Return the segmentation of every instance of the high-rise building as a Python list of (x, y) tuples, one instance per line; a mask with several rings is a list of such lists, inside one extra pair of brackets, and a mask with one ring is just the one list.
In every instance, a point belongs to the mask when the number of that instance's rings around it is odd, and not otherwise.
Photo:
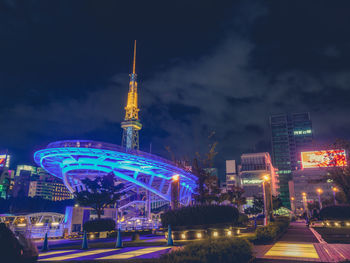
[(36, 173), (36, 167), (28, 165), (17, 165), (16, 174), (15, 174), (13, 191), (13, 195), (14, 197), (21, 196), (28, 196), (29, 192), (30, 184), (31, 181), (36, 181), (39, 177)]
[(12, 170), (9, 170), (10, 164), (10, 155), (6, 154), (0, 154), (0, 198), (4, 198), (6, 199), (8, 198), (13, 186), (13, 178), (14, 174)]
[(304, 112), (302, 113), (272, 115), (270, 118), (272, 150), (272, 154), (274, 167), (278, 169), (277, 173), (279, 174), (280, 197), (284, 205), (285, 206), (290, 208), (290, 199), (288, 182), (292, 179), (292, 172), (301, 168), (300, 159), (300, 152), (311, 146), (313, 138), (312, 124), (309, 112)]
[(18, 196), (41, 197), (42, 198), (54, 201), (57, 201), (74, 198), (68, 190), (62, 181), (62, 180), (48, 173), (40, 167), (36, 167), (27, 165), (18, 165), (15, 177), (15, 181), (13, 194), (15, 197)]
[(260, 153), (253, 153), (243, 154), (241, 157), (241, 164), (239, 173), (240, 181), (240, 186), (245, 190), (244, 195), (247, 200), (247, 206), (251, 206), (254, 196), (263, 196), (263, 177), (267, 175), (269, 177), (271, 186), (271, 191), (274, 196), (278, 195), (278, 177), (272, 164), (270, 154), (266, 152)]

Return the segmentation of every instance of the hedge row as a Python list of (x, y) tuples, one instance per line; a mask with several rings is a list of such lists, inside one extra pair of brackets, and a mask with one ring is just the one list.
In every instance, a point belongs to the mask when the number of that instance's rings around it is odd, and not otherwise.
[(287, 218), (279, 218), (272, 222), (267, 226), (257, 228), (256, 233), (256, 237), (255, 242), (260, 243), (267, 243), (271, 242), (275, 240), (279, 237), (288, 229), (289, 223), (289, 219)]
[(164, 227), (171, 225), (172, 227), (181, 226), (189, 226), (187, 227), (198, 225), (227, 224), (236, 225), (238, 220), (239, 213), (236, 207), (230, 206), (208, 205), (203, 205), (199, 206), (191, 206), (183, 207), (179, 209), (175, 210), (170, 210), (161, 215), (161, 220)]
[(116, 225), (114, 220), (109, 218), (105, 218), (107, 219), (101, 219), (91, 220), (84, 223), (83, 228), (86, 232), (93, 232), (110, 231), (115, 230)]
[(320, 219), (327, 220), (327, 219), (332, 220), (343, 220), (350, 219), (350, 206), (348, 205), (339, 205), (337, 206), (330, 206), (326, 207), (321, 210), (319, 215)]
[(224, 263), (241, 262), (239, 263), (251, 262), (253, 259), (253, 251), (252, 244), (248, 241), (244, 239), (236, 238), (238, 239), (232, 239), (206, 240), (198, 242), (193, 243), (186, 246), (182, 249), (164, 255), (159, 259), (159, 263), (208, 263), (219, 262)]

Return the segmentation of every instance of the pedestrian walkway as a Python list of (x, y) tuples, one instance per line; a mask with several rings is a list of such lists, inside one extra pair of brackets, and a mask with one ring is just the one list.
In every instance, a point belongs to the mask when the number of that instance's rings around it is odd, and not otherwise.
[(39, 257), (39, 261), (45, 262), (54, 261), (66, 261), (72, 260), (76, 261), (81, 260), (92, 260), (117, 259), (121, 259), (144, 258), (156, 258), (165, 253), (171, 249), (171, 247), (128, 247), (120, 249), (93, 249), (84, 251), (82, 250), (59, 250), (40, 253)]
[(255, 246), (256, 257), (258, 262), (332, 262), (339, 262), (347, 260), (350, 260), (350, 244), (328, 244), (321, 239), (316, 238), (313, 232), (306, 226), (304, 222), (292, 222), (287, 231), (279, 241), (272, 245)]

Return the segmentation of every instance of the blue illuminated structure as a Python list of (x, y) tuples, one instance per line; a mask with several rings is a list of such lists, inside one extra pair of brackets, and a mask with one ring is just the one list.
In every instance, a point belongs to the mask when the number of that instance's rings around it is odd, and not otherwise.
[(113, 172), (118, 179), (125, 184), (125, 188), (137, 186), (149, 191), (167, 201), (170, 201), (171, 182), (173, 175), (178, 175), (180, 180), (180, 201), (184, 206), (190, 202), (192, 193), (194, 192), (196, 179), (194, 175), (178, 167), (173, 163), (160, 157), (137, 150), (128, 150), (117, 145), (95, 141), (81, 140), (68, 140), (51, 143), (44, 149), (35, 152), (34, 157), (35, 162), (50, 173), (62, 179), (67, 187), (72, 193), (84, 189), (81, 180), (88, 176), (91, 179), (109, 173)]

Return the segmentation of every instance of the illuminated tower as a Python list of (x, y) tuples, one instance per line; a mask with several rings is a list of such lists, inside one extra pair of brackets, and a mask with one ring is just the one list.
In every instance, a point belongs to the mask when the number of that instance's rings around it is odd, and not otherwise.
[(137, 82), (137, 74), (135, 73), (136, 55), (136, 41), (135, 39), (134, 48), (133, 69), (132, 74), (130, 74), (129, 90), (127, 100), (127, 104), (125, 108), (126, 112), (124, 121), (120, 124), (123, 129), (122, 146), (126, 147), (126, 149), (134, 149), (139, 150), (139, 130), (143, 127), (139, 121), (138, 114), (139, 110), (138, 105)]

